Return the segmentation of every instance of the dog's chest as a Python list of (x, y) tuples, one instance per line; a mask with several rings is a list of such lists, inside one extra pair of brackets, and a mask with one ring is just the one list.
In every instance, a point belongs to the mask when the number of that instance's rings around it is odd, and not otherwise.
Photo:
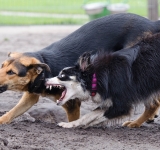
[(96, 94), (93, 98), (92, 96), (92, 101), (98, 104), (101, 104), (99, 105), (103, 108), (108, 108), (112, 106), (113, 104), (112, 100), (110, 98), (105, 100), (102, 100), (101, 96), (98, 94)]
[(96, 95), (91, 97), (92, 101), (96, 103), (101, 103), (102, 101), (101, 96), (97, 93)]

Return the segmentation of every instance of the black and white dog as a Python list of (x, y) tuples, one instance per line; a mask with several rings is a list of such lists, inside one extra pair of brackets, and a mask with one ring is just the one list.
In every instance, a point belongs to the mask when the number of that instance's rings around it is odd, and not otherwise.
[(61, 98), (57, 102), (58, 105), (62, 105), (68, 101), (69, 99), (73, 99), (77, 98), (83, 101), (84, 100), (92, 99), (99, 106), (95, 110), (83, 116), (79, 119), (75, 121), (68, 123), (59, 123), (59, 127), (60, 126), (67, 128), (83, 126), (87, 127), (111, 121), (113, 119), (119, 119), (129, 115), (134, 105), (140, 103), (138, 102), (143, 102), (145, 106), (145, 111), (137, 120), (133, 121), (128, 121), (123, 124), (124, 126), (133, 127), (139, 127), (145, 121), (154, 114), (154, 113), (158, 108), (160, 104), (159, 94), (160, 88), (160, 34), (155, 34), (155, 35), (144, 38), (141, 42), (130, 48), (120, 50), (112, 53), (100, 52), (95, 55), (91, 55), (86, 52), (79, 58), (78, 62), (75, 66), (71, 67), (65, 68), (61, 71), (57, 77), (51, 78), (46, 80), (46, 86), (51, 86), (55, 87), (58, 86), (64, 89)]
[[(86, 51), (92, 50), (94, 54), (99, 50), (103, 50), (107, 52), (114, 52), (134, 45), (144, 37), (149, 34), (154, 34), (160, 32), (160, 20), (154, 22), (147, 19), (141, 16), (135, 14), (125, 13), (120, 13), (122, 14), (109, 15), (92, 21), (84, 25), (72, 33), (60, 40), (55, 42), (43, 49), (35, 52), (17, 53), (11, 53), (8, 59), (4, 61), (1, 69), (0, 67), (0, 93), (10, 90), (23, 91), (24, 93), (18, 104), (14, 107), (7, 113), (0, 117), (0, 124), (4, 124), (10, 122), (15, 118), (24, 113), (36, 103), (38, 102), (40, 96), (49, 96), (50, 99), (54, 101), (61, 96), (61, 89), (57, 88), (52, 88), (46, 89), (43, 79), (58, 75), (59, 71), (65, 67), (73, 65), (82, 54)], [(69, 101), (62, 106), (65, 110), (69, 121), (72, 121), (78, 119), (80, 114), (80, 108), (81, 102), (77, 99), (76, 101), (74, 100)], [(50, 72), (48, 71), (48, 67), (50, 68)]]

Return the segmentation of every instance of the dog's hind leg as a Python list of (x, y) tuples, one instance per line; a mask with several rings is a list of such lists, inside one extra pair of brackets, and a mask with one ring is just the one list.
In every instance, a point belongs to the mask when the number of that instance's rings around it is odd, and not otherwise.
[(160, 100), (155, 100), (154, 103), (155, 104), (153, 104), (148, 107), (146, 105), (144, 113), (136, 120), (132, 121), (127, 121), (122, 124), (122, 126), (126, 126), (131, 128), (140, 127), (142, 124), (143, 123), (153, 116), (154, 114), (155, 116), (155, 114), (158, 110), (160, 106)]
[(152, 116), (146, 121), (146, 123), (150, 123), (154, 122), (154, 119), (158, 117), (159, 113), (159, 110), (160, 106), (159, 106)]
[(38, 102), (39, 96), (36, 94), (31, 94), (27, 92), (25, 92), (20, 100), (16, 106), (14, 107), (8, 112), (7, 113), (0, 117), (0, 124), (10, 123), (13, 119), (19, 116), (25, 112), (30, 108), (36, 103)]
[(95, 121), (94, 126), (96, 122), (98, 124), (102, 122), (97, 121), (100, 119), (97, 118), (102, 118), (99, 120), (104, 120), (102, 121), (106, 120), (105, 121), (108, 119), (104, 116), (104, 110), (98, 109), (95, 110), (83, 116), (79, 119), (75, 121), (69, 122), (70, 123), (62, 122), (58, 124), (58, 125), (65, 128), (81, 127), (88, 127), (89, 124), (94, 121), (94, 123)]
[(65, 103), (62, 107), (65, 109), (67, 116), (69, 122), (74, 121), (78, 119), (79, 119), (80, 115), (80, 111), (81, 101), (78, 99), (73, 99), (75, 100), (70, 100)]

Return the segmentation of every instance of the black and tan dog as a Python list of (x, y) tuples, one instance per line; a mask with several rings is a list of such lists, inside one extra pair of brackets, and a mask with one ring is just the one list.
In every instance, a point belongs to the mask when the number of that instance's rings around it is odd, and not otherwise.
[[(86, 24), (77, 30), (61, 40), (50, 45), (42, 50), (36, 52), (30, 53), (11, 53), (9, 59), (4, 62), (0, 71), (0, 91), (1, 93), (7, 90), (23, 91), (24, 94), (17, 105), (12, 109), (1, 117), (0, 118), (0, 124), (9, 123), (16, 117), (22, 114), (26, 111), (36, 103), (38, 102), (39, 96), (47, 96), (52, 97), (54, 101), (60, 98), (62, 90), (61, 87), (56, 87), (51, 90), (52, 86), (47, 89), (44, 85), (44, 79), (52, 76), (56, 76), (62, 68), (72, 65), (78, 58), (83, 52), (92, 50), (94, 53), (98, 50), (102, 50), (110, 52), (113, 51), (117, 51), (123, 48), (128, 47), (137, 43), (140, 39), (148, 34), (156, 33), (160, 31), (160, 21), (153, 22), (143, 17), (133, 14), (117, 14), (104, 17), (90, 22)], [(70, 101), (63, 105), (67, 113), (69, 121), (72, 121), (78, 119), (80, 114), (80, 106), (81, 102), (77, 99), (76, 101), (74, 100)]]
[(90, 99), (97, 103), (97, 109), (83, 116), (78, 120), (67, 123), (63, 122), (58, 124), (61, 126), (67, 128), (75, 127), (84, 126), (86, 127), (108, 122), (109, 123), (114, 120), (120, 119), (124, 117), (129, 115), (133, 107), (134, 106), (139, 103), (144, 103), (145, 107), (145, 111), (137, 120), (133, 121), (128, 121), (123, 124), (123, 126), (134, 127), (140, 127), (143, 122), (144, 122), (156, 112), (160, 105), (160, 59), (160, 32), (150, 37), (147, 37), (137, 44), (135, 46), (115, 52), (109, 54), (105, 52), (101, 52), (95, 55), (91, 55), (88, 53), (84, 53), (80, 58), (75, 66), (65, 68), (61, 71), (57, 77), (46, 79), (46, 86), (61, 86), (64, 91), (61, 98), (57, 101), (58, 105), (62, 105), (68, 101), (69, 99), (73, 99), (77, 98), (82, 101)]

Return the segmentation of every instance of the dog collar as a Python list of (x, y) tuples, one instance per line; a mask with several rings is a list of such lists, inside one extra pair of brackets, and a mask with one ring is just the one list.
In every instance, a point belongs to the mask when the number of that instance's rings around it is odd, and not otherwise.
[(95, 96), (97, 91), (97, 81), (96, 74), (94, 72), (92, 79), (92, 85), (91, 96)]

